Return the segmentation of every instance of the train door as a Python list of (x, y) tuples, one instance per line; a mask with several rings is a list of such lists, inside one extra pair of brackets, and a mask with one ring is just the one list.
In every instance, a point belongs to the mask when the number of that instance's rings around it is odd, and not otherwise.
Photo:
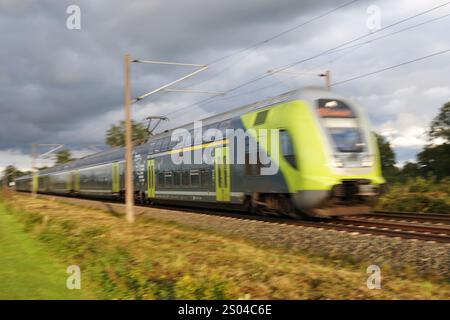
[(32, 192), (38, 192), (39, 184), (39, 176), (36, 172), (36, 174), (34, 174), (33, 173), (31, 186)]
[(155, 196), (155, 174), (154, 159), (152, 159), (147, 161), (147, 179), (148, 197), (150, 198), (154, 198)]
[(215, 173), (216, 195), (216, 200), (223, 202), (230, 202), (230, 175), (229, 152), (229, 147), (221, 147), (215, 149)]
[(117, 162), (112, 164), (112, 192), (115, 193), (119, 193), (120, 191), (120, 177), (119, 162), (118, 164)]
[(69, 194), (71, 192), (72, 188), (72, 174), (73, 174), (72, 172), (68, 172), (67, 174), (66, 181), (66, 190)]
[(80, 179), (79, 172), (77, 169), (73, 174), (73, 188), (74, 192), (79, 192), (80, 190)]

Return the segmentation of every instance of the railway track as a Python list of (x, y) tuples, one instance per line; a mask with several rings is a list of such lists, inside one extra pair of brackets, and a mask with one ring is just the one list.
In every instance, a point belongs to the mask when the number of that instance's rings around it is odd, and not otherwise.
[[(260, 221), (268, 223), (318, 228), (328, 230), (333, 230), (372, 235), (429, 241), (444, 243), (450, 243), (450, 220), (448, 216), (439, 214), (428, 214), (376, 212), (370, 214), (354, 216), (346, 216), (334, 219), (320, 220), (297, 220), (290, 218), (252, 215), (247, 213), (226, 210), (185, 207), (170, 205), (162, 205), (150, 206), (136, 205), (143, 215), (153, 209), (160, 209), (182, 211), (193, 213), (247, 220)], [(58, 198), (64, 201), (81, 205), (96, 202), (103, 204), (103, 209), (112, 210), (116, 213), (120, 212), (123, 213), (125, 209), (123, 203), (101, 200), (83, 199), (70, 197), (47, 195), (40, 195), (40, 197), (45, 197)]]
[(401, 212), (377, 211), (375, 211), (371, 214), (364, 215), (365, 217), (372, 218), (389, 220), (406, 221), (411, 221), (420, 222), (433, 223), (450, 224), (450, 214), (443, 214), (423, 213)]
[(435, 241), (439, 242), (450, 243), (450, 225), (444, 224), (418, 223), (406, 221), (393, 220), (395, 221), (372, 218), (368, 219), (363, 217), (347, 217), (331, 221), (330, 223), (339, 226), (343, 226), (347, 228), (356, 228), (372, 229), (374, 234), (382, 234), (388, 236), (396, 236), (409, 239), (415, 239), (429, 241)]
[(404, 223), (391, 223), (361, 220), (353, 218), (342, 218), (334, 220), (310, 221), (297, 220), (286, 218), (278, 218), (254, 216), (235, 214), (230, 215), (229, 213), (224, 214), (220, 213), (219, 215), (224, 215), (235, 218), (244, 219), (248, 219), (288, 225), (294, 225), (306, 227), (312, 227), (322, 229), (361, 233), (362, 234), (369, 234), (379, 236), (383, 236), (407, 239), (411, 239), (444, 243), (450, 243), (450, 228), (446, 227)]
[[(407, 239), (413, 239), (427, 241), (433, 241), (443, 243), (450, 243), (450, 220), (448, 216), (440, 214), (430, 214), (430, 220), (423, 216), (429, 214), (417, 214), (409, 213), (404, 217), (398, 217), (403, 214), (396, 212), (391, 214), (387, 212), (356, 216), (341, 217), (336, 219), (331, 219), (317, 221), (297, 220), (286, 217), (257, 216), (240, 212), (216, 210), (197, 208), (190, 208), (176, 207), (176, 210), (212, 215), (229, 217), (237, 219), (254, 220), (277, 224), (292, 225), (342, 231), (362, 233)], [(167, 204), (163, 206), (159, 205), (160, 208), (168, 208)], [(417, 223), (414, 221), (422, 221)]]

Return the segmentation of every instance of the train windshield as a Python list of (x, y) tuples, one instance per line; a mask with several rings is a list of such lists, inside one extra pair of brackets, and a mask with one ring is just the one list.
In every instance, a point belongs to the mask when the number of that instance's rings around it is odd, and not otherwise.
[(318, 99), (318, 114), (324, 125), (337, 152), (348, 153), (362, 152), (365, 151), (365, 144), (357, 116), (353, 109), (344, 101), (333, 99)]
[(358, 128), (350, 127), (345, 128), (328, 128), (329, 133), (338, 152), (363, 152), (365, 144), (363, 142), (361, 134)]

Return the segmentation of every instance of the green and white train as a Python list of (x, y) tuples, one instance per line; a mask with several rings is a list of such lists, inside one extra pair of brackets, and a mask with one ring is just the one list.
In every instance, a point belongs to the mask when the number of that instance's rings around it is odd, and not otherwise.
[[(383, 188), (385, 181), (382, 176), (378, 147), (366, 116), (358, 105), (346, 98), (329, 91), (318, 88), (307, 88), (293, 91), (232, 110), (202, 120), (203, 132), (212, 128), (219, 130), (224, 134), (224, 138), (214, 140), (195, 137), (190, 145), (179, 148), (171, 130), (155, 135), (145, 144), (135, 147), (133, 154), (135, 200), (142, 203), (168, 203), (187, 206), (219, 207), (241, 209), (263, 214), (281, 214), (297, 217), (304, 215), (315, 216), (330, 216), (367, 213)], [(31, 191), (34, 187), (38, 192), (85, 197), (106, 197), (123, 198), (125, 193), (124, 180), (124, 148), (117, 148), (41, 171), (33, 177), (29, 175), (16, 179), (16, 190), (21, 191)], [(265, 154), (279, 168), (275, 174), (263, 175), (261, 171), (270, 164), (252, 161), (251, 151), (246, 146), (244, 162), (238, 162), (237, 148), (233, 147), (236, 141), (227, 137), (226, 131), (240, 129), (250, 133), (245, 146), (255, 143), (263, 145)], [(173, 154), (191, 154), (207, 149), (212, 152), (213, 163), (174, 163)], [(279, 142), (275, 149), (271, 143), (261, 143), (258, 131), (277, 129)], [(194, 123), (183, 127), (194, 136)]]

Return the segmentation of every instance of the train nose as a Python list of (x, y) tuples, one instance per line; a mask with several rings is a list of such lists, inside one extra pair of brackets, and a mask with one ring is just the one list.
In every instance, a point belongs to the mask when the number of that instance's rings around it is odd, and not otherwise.
[(372, 185), (370, 180), (360, 179), (362, 180), (343, 180), (341, 184), (335, 185), (332, 189), (332, 196), (337, 199), (344, 201), (350, 201), (355, 200), (359, 197), (373, 197), (379, 194), (378, 186)]
[(301, 190), (303, 191), (298, 191), (293, 195), (293, 199), (294, 205), (297, 209), (302, 211), (311, 209), (316, 207), (322, 204), (330, 195), (330, 190)]

